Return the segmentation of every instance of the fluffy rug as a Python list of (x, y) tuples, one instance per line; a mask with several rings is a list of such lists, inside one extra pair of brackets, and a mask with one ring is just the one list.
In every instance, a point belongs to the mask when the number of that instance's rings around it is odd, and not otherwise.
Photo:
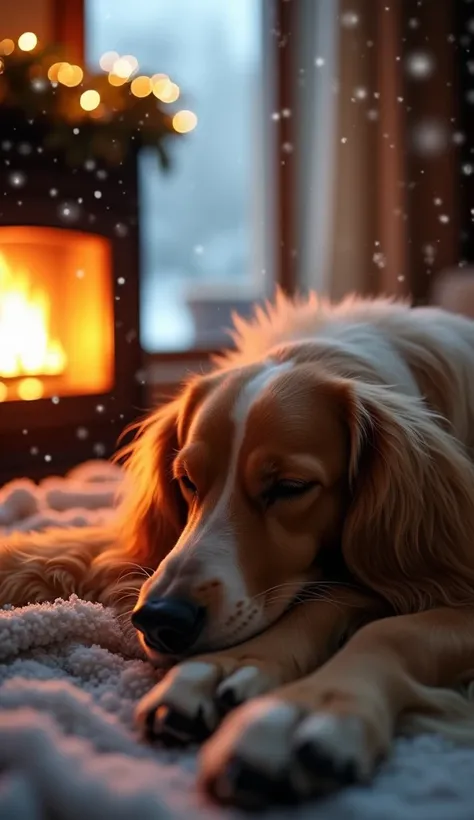
[[(15, 609), (7, 606), (0, 610), (0, 817), (4, 820), (102, 820), (105, 816), (120, 820), (158, 820), (186, 818), (225, 820), (242, 816), (238, 813), (211, 806), (194, 788), (195, 750), (177, 753), (144, 745), (134, 733), (132, 716), (135, 703), (158, 677), (142, 656), (137, 644), (127, 637), (109, 610), (73, 597), (69, 600)], [(474, 813), (474, 750), (460, 747), (435, 735), (397, 740), (391, 759), (383, 766), (372, 786), (348, 789), (332, 798), (293, 809), (268, 812), (264, 817), (353, 820), (472, 820)], [(25, 530), (101, 522), (111, 515), (121, 480), (119, 469), (98, 461), (81, 466), (64, 479), (50, 478), (38, 486), (22, 480), (6, 486), (0, 492), (0, 536), (18, 528)]]

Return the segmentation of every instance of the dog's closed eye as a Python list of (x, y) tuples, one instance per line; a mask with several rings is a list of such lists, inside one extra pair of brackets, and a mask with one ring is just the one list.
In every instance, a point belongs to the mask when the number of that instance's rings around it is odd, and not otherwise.
[(318, 485), (317, 481), (309, 481), (290, 479), (282, 479), (273, 483), (264, 493), (262, 497), (267, 508), (276, 502), (282, 500), (290, 500), (303, 496)]
[(197, 488), (188, 475), (184, 474), (179, 477), (178, 479), (182, 487), (187, 493), (196, 494), (197, 492)]

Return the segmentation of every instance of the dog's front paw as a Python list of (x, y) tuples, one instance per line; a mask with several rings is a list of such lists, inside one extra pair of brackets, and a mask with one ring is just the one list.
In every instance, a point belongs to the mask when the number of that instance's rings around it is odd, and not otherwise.
[(311, 713), (300, 705), (270, 696), (258, 699), (240, 708), (227, 718), (214, 736), (205, 745), (201, 753), (200, 777), (203, 787), (220, 801), (233, 803), (249, 809), (262, 807), (271, 802), (287, 803), (326, 793), (342, 786), (366, 781), (372, 773), (379, 755), (369, 740), (369, 733), (362, 717), (356, 714), (319, 711)]
[(137, 711), (137, 721), (148, 737), (155, 737), (167, 742), (189, 743), (205, 739), (215, 730), (223, 716), (233, 708), (254, 697), (267, 693), (282, 683), (276, 666), (218, 655), (204, 659), (191, 660), (175, 666), (139, 703)]

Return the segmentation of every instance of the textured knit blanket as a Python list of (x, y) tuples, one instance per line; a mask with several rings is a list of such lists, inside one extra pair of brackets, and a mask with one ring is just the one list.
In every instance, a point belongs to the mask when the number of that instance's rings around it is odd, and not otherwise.
[[(224, 820), (245, 815), (211, 805), (194, 787), (195, 751), (174, 752), (143, 743), (132, 728), (135, 702), (157, 681), (157, 674), (142, 656), (138, 646), (108, 609), (73, 597), (69, 600), (0, 611), (0, 819), (7, 820), (102, 820), (109, 817), (115, 820), (159, 820), (185, 818)], [(458, 746), (433, 734), (397, 740), (393, 753), (370, 787), (352, 787), (324, 801), (314, 801), (297, 809), (271, 810), (265, 817), (346, 820), (474, 820), (474, 749)], [(101, 522), (111, 515), (121, 478), (117, 468), (101, 463), (85, 464), (65, 479), (49, 479), (38, 486), (25, 481), (12, 483), (0, 490), (0, 535), (18, 528), (23, 530)]]

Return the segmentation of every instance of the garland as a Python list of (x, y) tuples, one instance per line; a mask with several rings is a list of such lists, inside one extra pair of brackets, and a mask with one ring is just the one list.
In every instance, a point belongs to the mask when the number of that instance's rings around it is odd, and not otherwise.
[[(44, 149), (61, 152), (70, 164), (77, 165), (91, 157), (113, 165), (121, 163), (130, 151), (134, 151), (143, 146), (150, 146), (156, 149), (162, 169), (170, 167), (167, 146), (168, 139), (179, 135), (173, 127), (173, 113), (151, 93), (146, 96), (137, 96), (132, 93), (129, 78), (121, 80), (121, 85), (112, 85), (108, 73), (92, 74), (67, 62), (59, 46), (50, 46), (25, 53), (13, 47), (13, 42), (5, 40), (0, 43), (0, 122), (5, 120), (6, 109), (42, 127)], [(91, 110), (85, 110), (83, 104), (86, 99), (83, 95), (88, 91), (98, 92), (101, 101)], [(78, 84), (67, 85), (57, 79), (58, 71), (62, 66), (65, 80)], [(97, 102), (97, 95), (93, 95), (93, 100)]]

